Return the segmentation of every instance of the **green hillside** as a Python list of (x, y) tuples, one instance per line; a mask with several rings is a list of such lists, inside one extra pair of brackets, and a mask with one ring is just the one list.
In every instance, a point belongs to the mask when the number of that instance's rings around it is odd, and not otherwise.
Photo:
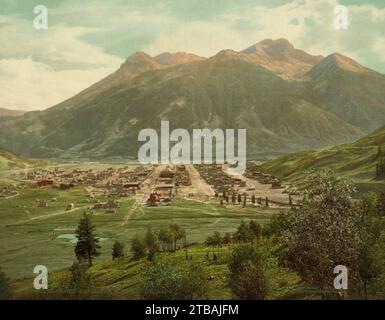
[(385, 180), (384, 176), (376, 177), (376, 166), (382, 156), (378, 155), (380, 145), (384, 151), (385, 143), (385, 128), (383, 128), (355, 142), (346, 144), (323, 150), (296, 153), (284, 156), (275, 160), (264, 163), (261, 167), (261, 170), (275, 175), (291, 182), (300, 184), (304, 179), (307, 172), (314, 169), (331, 169), (342, 175), (352, 179), (360, 186), (363, 191), (367, 189), (378, 190), (385, 190)]
[[(92, 293), (88, 293), (92, 299), (121, 299), (136, 300), (141, 298), (140, 293), (140, 285), (144, 271), (149, 267), (150, 263), (145, 258), (138, 261), (132, 260), (130, 256), (116, 261), (105, 261), (90, 268), (88, 272), (90, 275), (94, 286)], [(233, 298), (229, 286), (229, 282), (228, 278), (229, 272), (227, 265), (230, 248), (226, 246), (222, 247), (219, 251), (219, 260), (215, 262), (207, 260), (207, 252), (213, 252), (212, 248), (197, 244), (188, 247), (188, 254), (192, 260), (186, 260), (185, 255), (185, 249), (179, 250), (174, 253), (161, 253), (157, 258), (157, 263), (169, 263), (175, 266), (182, 267), (186, 267), (192, 263), (198, 263), (203, 266), (203, 270), (207, 278), (207, 299), (221, 300)], [(272, 280), (270, 293), (267, 299), (281, 299), (288, 298), (302, 288), (299, 278), (297, 274), (285, 268), (271, 268), (269, 275)], [(12, 284), (13, 293), (15, 298), (24, 299), (45, 299), (60, 298), (60, 292), (56, 291), (55, 287), (60, 286), (60, 281), (69, 275), (69, 271), (64, 271), (51, 274), (50, 281), (52, 290), (48, 290), (48, 292), (41, 292), (31, 289), (31, 279), (15, 280)], [(218, 253), (217, 248), (214, 252)]]
[(17, 156), (7, 151), (3, 150), (0, 149), (0, 171), (5, 170), (31, 167), (35, 162), (34, 161), (25, 159)]

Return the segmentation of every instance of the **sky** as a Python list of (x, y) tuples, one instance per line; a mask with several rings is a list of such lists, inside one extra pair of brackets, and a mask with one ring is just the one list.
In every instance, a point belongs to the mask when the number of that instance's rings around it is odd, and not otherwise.
[[(71, 97), (116, 70), (127, 57), (137, 51), (144, 51), (152, 55), (164, 52), (189, 52), (208, 57), (214, 55), (222, 49), (242, 50), (264, 39), (286, 38), (295, 46), (309, 53), (326, 55), (336, 52), (340, 52), (377, 71), (385, 73), (385, 0), (379, 0), (213, 0), (21, 0), (0, 0), (0, 108), (24, 110), (43, 110)], [(36, 30), (33, 25), (34, 9), (38, 5), (45, 5), (48, 9), (48, 30)], [(335, 15), (334, 10), (337, 4), (347, 6), (349, 25), (348, 30), (336, 30), (334, 26)]]

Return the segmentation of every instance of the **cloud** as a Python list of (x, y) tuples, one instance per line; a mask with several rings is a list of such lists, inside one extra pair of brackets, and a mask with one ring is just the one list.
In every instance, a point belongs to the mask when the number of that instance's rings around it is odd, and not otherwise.
[[(0, 31), (0, 43), (2, 43), (0, 50), (0, 107), (26, 110), (45, 109), (65, 100), (103, 78), (117, 69), (123, 60), (118, 57), (105, 53), (102, 48), (89, 44), (79, 38), (90, 30), (83, 27), (73, 27), (55, 26), (46, 31), (37, 31), (25, 21), (17, 18), (0, 17), (0, 24), (4, 24)], [(10, 42), (9, 34), (13, 35)]]
[(31, 57), (28, 58), (20, 59), (13, 58), (0, 60), (0, 95), (0, 106), (13, 109), (24, 110), (31, 110), (44, 109), (50, 107), (67, 99), (104, 77), (112, 71), (108, 67), (85, 70), (79, 70), (71, 69), (58, 71), (43, 63), (33, 61)]
[(246, 0), (238, 3), (228, 0), (217, 2), (205, 0), (198, 5), (186, 0), (176, 2), (167, 0), (128, 1), (118, 0), (104, 1), (100, 0), (82, 1), (68, 0), (48, 9), (50, 25), (48, 31), (36, 31), (25, 15), (0, 16), (0, 106), (22, 109), (44, 109), (68, 98), (114, 71), (131, 52), (142, 50), (154, 55), (166, 51), (186, 51), (209, 57), (224, 49), (241, 50), (266, 38), (286, 38), (296, 46), (310, 53), (327, 55), (334, 52), (343, 53), (376, 70), (385, 72), (384, 58), (385, 40), (385, 9), (368, 4), (348, 5), (350, 24), (349, 30), (338, 31), (334, 29), (334, 10), (338, 0), (306, 0), (280, 1)]

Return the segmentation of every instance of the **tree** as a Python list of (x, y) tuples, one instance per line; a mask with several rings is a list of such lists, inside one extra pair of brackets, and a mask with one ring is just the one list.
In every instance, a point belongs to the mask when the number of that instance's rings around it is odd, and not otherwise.
[(367, 300), (369, 296), (370, 287), (375, 286), (376, 282), (385, 272), (385, 219), (380, 213), (378, 204), (379, 198), (375, 193), (371, 192), (364, 195), (360, 201), (361, 221), (361, 233), (360, 233), (362, 242), (358, 262), (358, 270), (363, 286), (364, 295)]
[(84, 264), (78, 262), (74, 262), (70, 269), (70, 275), (71, 273), (69, 287), (72, 289), (78, 290), (82, 290), (89, 289), (92, 285), (91, 278), (87, 271), (87, 266)]
[(255, 204), (256, 203), (256, 199), (255, 194), (253, 194), (251, 200), (252, 204)]
[(269, 200), (267, 196), (265, 199), (265, 205), (268, 209), (269, 205)]
[(242, 201), (241, 196), (242, 195), (238, 194), (238, 200), (237, 198), (238, 203), (241, 203)]
[(113, 260), (122, 258), (123, 256), (124, 258), (124, 244), (118, 241), (115, 241), (113, 246), (112, 253), (112, 258)]
[(11, 298), (11, 291), (9, 281), (9, 279), (5, 273), (0, 269), (0, 300), (7, 300)]
[(352, 195), (355, 189), (351, 183), (337, 177), (330, 171), (323, 171), (309, 177), (309, 187), (306, 191), (306, 196), (298, 209), (291, 209), (289, 218), (288, 229), (285, 233), (284, 239), (287, 249), (286, 260), (289, 266), (301, 276), (303, 280), (320, 289), (324, 298), (323, 289), (332, 289), (334, 276), (333, 271), (337, 265), (344, 265), (351, 271), (356, 265), (361, 242), (359, 232), (360, 215), (353, 204)]
[(140, 293), (142, 298), (148, 300), (185, 300), (200, 299), (204, 297), (207, 291), (207, 283), (205, 275), (201, 265), (193, 263), (190, 263), (182, 266), (169, 263), (155, 263), (146, 268), (140, 286)]
[(213, 235), (208, 237), (206, 241), (206, 245), (210, 246), (217, 247), (218, 252), (218, 256), (219, 256), (219, 252), (220, 248), (221, 247), (223, 243), (223, 239), (221, 235), (218, 231), (215, 231)]
[(256, 237), (260, 237), (262, 234), (262, 229), (260, 225), (254, 220), (251, 220), (249, 223), (249, 227), (252, 232), (255, 236)]
[(154, 260), (157, 253), (159, 252), (160, 248), (159, 240), (157, 234), (150, 228), (152, 227), (148, 227), (147, 232), (144, 239), (146, 246), (148, 250), (148, 260), (152, 261)]
[(245, 242), (253, 240), (255, 238), (254, 235), (250, 229), (247, 225), (244, 220), (242, 220), (235, 233), (233, 237), (236, 241), (241, 242)]
[(98, 245), (99, 239), (94, 235), (95, 227), (92, 223), (91, 219), (91, 215), (84, 213), (83, 218), (80, 220), (78, 228), (76, 231), (77, 239), (78, 239), (77, 243), (75, 247), (75, 253), (79, 261), (79, 262), (88, 261), (88, 266), (91, 267), (93, 258), (100, 255), (99, 248), (101, 247)]
[(174, 236), (174, 249), (176, 252), (176, 248), (177, 242), (185, 237), (185, 230), (180, 227), (180, 226), (176, 224), (172, 224), (171, 226), (170, 224), (170, 229), (172, 232)]
[(131, 251), (133, 255), (133, 259), (136, 260), (138, 260), (145, 257), (147, 253), (146, 242), (145, 244), (144, 238), (137, 235), (131, 240)]
[(232, 194), (232, 198), (231, 202), (234, 203), (236, 202), (236, 195), (234, 191)]
[(238, 298), (248, 300), (261, 300), (265, 299), (269, 291), (269, 284), (265, 268), (264, 261), (267, 260), (263, 256), (253, 244), (244, 244), (236, 247), (231, 254), (228, 266), (230, 272), (229, 283), (231, 290)]
[(227, 232), (227, 234), (226, 232), (223, 239), (223, 243), (227, 245), (229, 245), (231, 243), (232, 239), (231, 233)]
[(162, 228), (159, 232), (159, 239), (161, 243), (162, 249), (164, 251), (172, 251), (174, 239), (174, 235), (171, 229), (169, 228)]
[(380, 215), (385, 217), (385, 192), (382, 192), (379, 196), (377, 201), (377, 205), (378, 211)]
[(247, 200), (247, 196), (245, 192), (243, 200), (243, 207), (246, 207)]

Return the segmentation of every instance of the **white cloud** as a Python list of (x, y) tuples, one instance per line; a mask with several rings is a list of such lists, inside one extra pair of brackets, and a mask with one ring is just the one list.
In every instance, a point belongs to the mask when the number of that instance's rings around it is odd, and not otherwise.
[(205, 20), (198, 17), (185, 20), (173, 11), (173, 5), (167, 1), (158, 1), (140, 5), (133, 2), (113, 1), (108, 3), (100, 0), (79, 3), (74, 0), (68, 0), (60, 6), (49, 11), (51, 21), (57, 21), (46, 32), (33, 29), (31, 21), (23, 20), (14, 16), (0, 16), (0, 106), (21, 109), (44, 109), (72, 96), (117, 69), (123, 59), (107, 53), (103, 50), (103, 45), (94, 45), (84, 40), (84, 36), (92, 32), (99, 43), (121, 48), (121, 54), (135, 50), (143, 50), (155, 55), (165, 51), (186, 51), (205, 56), (211, 56), (223, 49), (241, 50), (257, 42), (267, 38), (286, 38), (296, 46), (310, 53), (327, 55), (334, 52), (341, 52), (372, 68), (385, 72), (385, 66), (381, 69), (381, 65), (384, 61), (385, 43), (385, 10), (368, 4), (349, 6), (350, 28), (344, 31), (334, 30), (334, 9), (339, 0), (294, 0), (276, 7), (264, 6), (260, 0), (253, 6), (246, 8), (219, 10), (218, 14)]
[(6, 57), (0, 60), (0, 107), (28, 110), (43, 109), (50, 107), (70, 97), (91, 85), (116, 70), (122, 62), (122, 59), (105, 53), (101, 48), (89, 44), (79, 38), (90, 29), (83, 28), (58, 26), (50, 28), (46, 31), (37, 31), (29, 24), (22, 20), (0, 17), (0, 23), (5, 24), (0, 30), (0, 56)]
[(92, 84), (98, 81), (111, 72), (111, 68), (100, 68), (85, 70), (55, 70), (43, 63), (35, 62), (30, 58), (20, 59), (11, 58), (0, 60), (0, 106), (13, 109), (28, 110), (45, 109), (63, 101), (71, 97)]

